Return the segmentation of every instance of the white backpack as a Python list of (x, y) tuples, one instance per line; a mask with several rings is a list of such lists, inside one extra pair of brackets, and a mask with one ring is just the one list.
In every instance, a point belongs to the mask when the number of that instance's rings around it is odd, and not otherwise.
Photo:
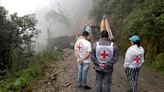
[(100, 45), (98, 41), (96, 44), (97, 44), (96, 49), (96, 54), (97, 60), (101, 63), (111, 62), (111, 61), (113, 57), (114, 48), (113, 45), (114, 44), (112, 41), (110, 46), (108, 46)]

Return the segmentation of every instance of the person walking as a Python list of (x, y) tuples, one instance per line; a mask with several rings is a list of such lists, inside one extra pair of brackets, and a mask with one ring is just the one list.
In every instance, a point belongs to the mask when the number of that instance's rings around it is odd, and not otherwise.
[(124, 66), (126, 75), (129, 83), (129, 88), (128, 92), (137, 92), (137, 83), (139, 72), (141, 67), (144, 62), (144, 49), (141, 45), (140, 43), (140, 39), (139, 36), (135, 35), (134, 35), (129, 38), (131, 45), (127, 50), (125, 56)]
[(77, 58), (78, 66), (78, 82), (77, 84), (79, 88), (82, 87), (85, 89), (90, 89), (92, 88), (88, 86), (87, 81), (87, 76), (89, 68), (91, 61), (90, 57), (92, 48), (91, 49), (91, 44), (87, 39), (89, 35), (90, 34), (86, 31), (83, 31), (81, 38), (77, 40), (74, 46), (76, 58)]
[(95, 65), (96, 77), (96, 92), (111, 92), (112, 75), (113, 69), (113, 65), (117, 62), (119, 57), (119, 53), (117, 45), (113, 42), (110, 41), (108, 36), (108, 32), (104, 30), (104, 31), (101, 32), (101, 37), (99, 41), (94, 44), (92, 51), (92, 53), (91, 58)]

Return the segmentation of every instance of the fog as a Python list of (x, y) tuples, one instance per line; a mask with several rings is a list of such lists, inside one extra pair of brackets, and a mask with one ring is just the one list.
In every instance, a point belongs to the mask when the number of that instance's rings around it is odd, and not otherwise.
[(1, 0), (0, 3), (3, 6), (9, 11), (9, 14), (12, 14), (16, 12), (18, 13), (18, 16), (22, 16), (28, 14), (36, 14), (36, 17), (38, 21), (37, 28), (42, 31), (41, 32), (39, 35), (38, 39), (36, 39), (35, 43), (37, 51), (38, 50), (42, 50), (46, 48), (47, 42), (48, 37), (55, 38), (61, 36), (69, 36), (81, 33), (85, 25), (91, 24), (93, 22), (89, 19), (88, 18), (88, 13), (92, 7), (93, 1), (95, 0)]
[[(46, 6), (42, 8), (36, 10), (36, 16), (38, 20), (38, 29), (41, 29), (41, 32), (37, 41), (36, 40), (37, 45), (37, 49), (44, 49), (46, 46), (48, 35), (47, 30), (50, 30), (50, 33), (53, 38), (66, 35), (69, 36), (76, 34), (79, 34), (82, 30), (84, 26), (92, 23), (91, 20), (88, 19), (88, 13), (89, 11), (92, 7), (92, 0), (51, 0), (49, 4), (49, 5)], [(51, 11), (54, 11), (60, 14), (62, 13), (66, 18), (67, 19), (61, 20), (57, 18), (59, 17), (55, 18), (54, 17), (50, 18), (50, 22), (49, 20), (48, 22), (46, 18), (48, 13), (51, 13)], [(63, 20), (64, 22), (64, 23), (62, 22)], [(66, 22), (68, 23), (65, 23)]]

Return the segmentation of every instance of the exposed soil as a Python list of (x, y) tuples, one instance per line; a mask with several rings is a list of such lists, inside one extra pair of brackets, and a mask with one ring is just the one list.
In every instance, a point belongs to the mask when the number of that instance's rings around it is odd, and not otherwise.
[[(39, 85), (35, 85), (37, 86), (33, 89), (33, 92), (95, 92), (95, 77), (96, 79), (94, 68), (93, 70), (94, 65), (92, 64), (91, 64), (88, 76), (88, 85), (92, 87), (92, 89), (90, 90), (85, 90), (82, 88), (77, 88), (76, 84), (77, 78), (77, 65), (76, 58), (73, 53), (73, 50), (70, 50), (68, 49), (63, 52), (65, 52), (64, 59), (49, 65), (49, 66), (44, 72), (46, 79), (39, 82)], [(155, 73), (143, 68), (142, 67), (139, 75), (138, 86), (138, 92), (164, 92), (164, 78), (159, 76)], [(128, 87), (127, 80), (123, 67), (122, 68), (123, 62), (123, 58), (120, 58), (117, 64), (115, 64), (114, 69), (112, 83), (112, 92), (126, 92)]]

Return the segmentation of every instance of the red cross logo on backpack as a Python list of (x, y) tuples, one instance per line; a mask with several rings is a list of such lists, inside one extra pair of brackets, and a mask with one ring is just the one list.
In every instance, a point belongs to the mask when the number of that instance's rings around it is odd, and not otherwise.
[(107, 55), (108, 56), (110, 55), (105, 51), (104, 51), (99, 55), (104, 59), (106, 59)]

